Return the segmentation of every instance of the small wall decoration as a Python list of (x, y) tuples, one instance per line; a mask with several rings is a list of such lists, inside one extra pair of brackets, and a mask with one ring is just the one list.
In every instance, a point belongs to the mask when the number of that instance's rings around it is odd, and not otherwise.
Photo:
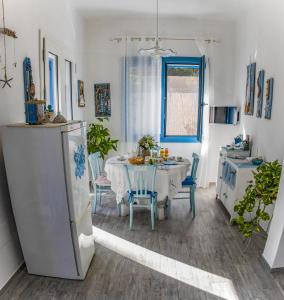
[(110, 89), (110, 85), (109, 83), (105, 83), (103, 84), (96, 84), (94, 85), (95, 95), (95, 117), (110, 117), (111, 115), (111, 108)]
[(26, 124), (27, 123), (33, 125), (42, 124), (44, 121), (44, 117), (45, 119), (44, 113), (46, 102), (42, 100), (35, 99), (35, 85), (33, 79), (31, 62), (30, 58), (26, 57), (23, 62), (23, 67), (24, 87), (25, 109)]
[(78, 80), (78, 107), (85, 107), (86, 105), (84, 91), (84, 82), (80, 80)]
[(271, 119), (272, 110), (273, 94), (274, 84), (274, 80), (275, 79), (271, 78), (267, 80), (266, 85), (266, 97), (265, 114), (265, 119)]
[(257, 93), (257, 108), (256, 117), (261, 118), (262, 116), (263, 105), (264, 89), (265, 75), (265, 71), (263, 70), (262, 69), (259, 73), (257, 81), (258, 92)]
[(255, 91), (255, 87), (256, 67), (256, 63), (253, 63), (247, 66), (247, 73), (246, 92), (245, 111), (244, 111), (246, 115), (253, 115), (254, 111), (254, 103)]

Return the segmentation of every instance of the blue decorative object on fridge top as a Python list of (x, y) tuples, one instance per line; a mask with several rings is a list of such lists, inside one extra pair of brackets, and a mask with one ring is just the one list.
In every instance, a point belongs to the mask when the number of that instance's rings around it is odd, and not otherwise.
[(74, 151), (74, 160), (76, 164), (75, 171), (75, 175), (77, 179), (79, 176), (80, 180), (83, 176), (86, 168), (85, 165), (85, 146), (81, 144), (79, 144), (76, 151)]

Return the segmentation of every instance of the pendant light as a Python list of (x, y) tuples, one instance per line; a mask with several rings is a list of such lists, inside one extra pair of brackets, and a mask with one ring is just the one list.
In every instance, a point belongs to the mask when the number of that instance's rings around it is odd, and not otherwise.
[(141, 56), (151, 56), (157, 59), (159, 59), (162, 57), (175, 56), (176, 54), (176, 52), (171, 49), (164, 49), (160, 47), (159, 42), (160, 41), (159, 34), (159, 0), (156, 0), (156, 31), (155, 46), (151, 48), (145, 49), (141, 48), (138, 52)]

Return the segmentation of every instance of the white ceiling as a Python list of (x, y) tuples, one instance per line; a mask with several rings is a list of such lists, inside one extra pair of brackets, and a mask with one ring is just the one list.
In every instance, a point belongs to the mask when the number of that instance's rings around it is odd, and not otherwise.
[[(257, 4), (258, 0), (159, 0), (160, 6), (160, 15), (167, 16), (172, 16), (213, 19), (228, 20), (234, 20), (243, 14), (243, 13)], [(99, 16), (140, 16), (154, 15), (156, 4), (156, 0), (71, 0), (72, 4), (76, 10), (80, 11), (81, 14), (86, 17)]]

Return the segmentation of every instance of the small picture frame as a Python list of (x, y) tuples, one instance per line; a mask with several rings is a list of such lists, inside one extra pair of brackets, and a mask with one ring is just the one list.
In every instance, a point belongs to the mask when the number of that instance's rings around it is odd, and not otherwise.
[(257, 81), (257, 106), (256, 117), (258, 118), (262, 118), (263, 104), (264, 93), (265, 77), (265, 72), (264, 70), (260, 70), (259, 73)]
[(84, 90), (84, 82), (82, 80), (78, 80), (78, 107), (85, 107), (86, 105)]
[(271, 78), (267, 80), (266, 85), (266, 98), (265, 115), (265, 119), (271, 119), (272, 112), (273, 96), (274, 82), (274, 78)]
[(94, 85), (95, 103), (95, 117), (100, 118), (106, 118), (111, 117), (111, 104), (110, 87), (110, 83), (103, 83), (101, 84), (96, 84)]
[(254, 104), (255, 92), (255, 88), (256, 68), (256, 63), (253, 63), (247, 66), (247, 72), (246, 91), (245, 107), (244, 111), (245, 115), (250, 115), (252, 116), (254, 112)]

